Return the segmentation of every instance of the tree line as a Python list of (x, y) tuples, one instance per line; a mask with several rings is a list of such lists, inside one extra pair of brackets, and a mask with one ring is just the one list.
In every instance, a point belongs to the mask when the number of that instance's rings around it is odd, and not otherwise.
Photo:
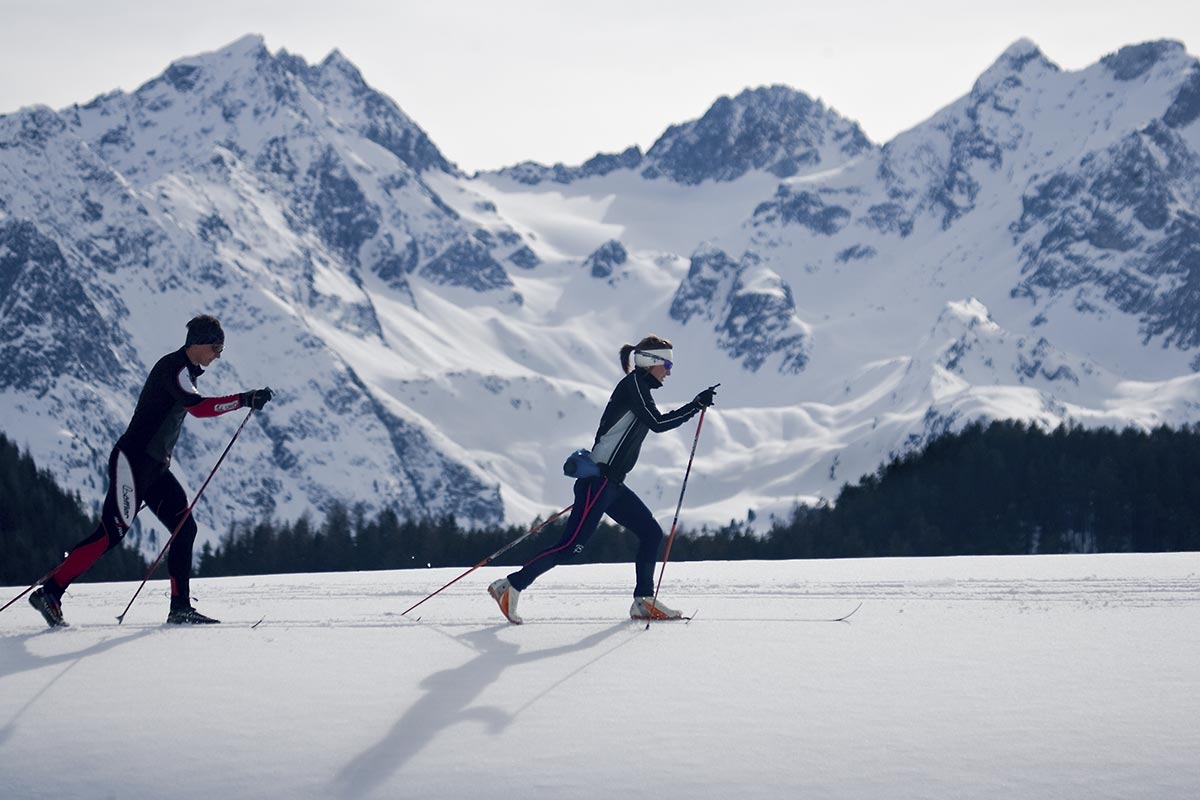
[[(1200, 550), (1200, 432), (1195, 428), (1115, 431), (1063, 427), (1050, 431), (1011, 420), (972, 424), (891, 461), (852, 485), (843, 486), (833, 503), (796, 507), (790, 516), (758, 531), (750, 520), (681, 531), (672, 546), (671, 560), (714, 560), (1025, 554)], [(472, 565), (520, 536), (526, 527), (466, 530), (449, 517), (435, 520), (402, 519), (390, 510), (372, 517), (337, 505), (319, 525), (306, 516), (293, 523), (257, 522), (234, 525), (216, 547), (206, 545), (200, 555), (200, 574), (383, 569)], [(579, 561), (593, 563), (629, 561), (636, 544), (633, 536), (619, 527), (602, 523)], [(497, 565), (519, 565), (560, 536), (566, 521), (560, 521), (499, 557)]]
[(772, 558), (867, 556), (918, 556), (1181, 551), (1200, 550), (1200, 428), (1111, 431), (1061, 427), (1049, 432), (1017, 421), (968, 424), (961, 432), (936, 438), (922, 449), (893, 460), (876, 472), (841, 490), (833, 506), (798, 508), (788, 524), (773, 526), (765, 544)]
[[(1063, 427), (1050, 431), (1013, 421), (974, 423), (888, 462), (875, 473), (842, 487), (833, 503), (798, 507), (785, 519), (772, 519), (764, 530), (751, 519), (681, 531), (672, 546), (672, 561), (1064, 553), (1200, 550), (1200, 430), (1194, 427), (1145, 431)], [(236, 523), (214, 543), (205, 543), (199, 553), (197, 572), (200, 576), (471, 566), (524, 534), (526, 526), (465, 529), (451, 517), (429, 518), (407, 517), (389, 509), (370, 516), (362, 507), (334, 506), (318, 521), (308, 514), (295, 521), (249, 520)], [(18, 584), (36, 579), (93, 525), (80, 509), (78, 497), (62, 492), (0, 433), (0, 582)], [(618, 527), (603, 523), (579, 560), (592, 563), (629, 561), (635, 548), (635, 537)], [(96, 580), (141, 578), (147, 564), (133, 549), (103, 558), (86, 577)], [(562, 535), (565, 518), (505, 553), (494, 564), (519, 565)]]

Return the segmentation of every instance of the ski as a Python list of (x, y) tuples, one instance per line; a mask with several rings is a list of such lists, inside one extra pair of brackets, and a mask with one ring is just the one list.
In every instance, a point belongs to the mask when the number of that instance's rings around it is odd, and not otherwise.
[(848, 620), (862, 607), (863, 603), (859, 602), (849, 613), (836, 617), (814, 618), (797, 618), (790, 620), (783, 619), (771, 621), (785, 622), (790, 621), (794, 622), (815, 623), (836, 623), (843, 622), (848, 623)]
[[(705, 620), (714, 623), (743, 623), (747, 622), (764, 623), (795, 624), (812, 624), (849, 623), (850, 620), (864, 604), (860, 602), (847, 613), (834, 617), (780, 617), (774, 618), (752, 617), (709, 617)], [(686, 617), (682, 619), (690, 619)]]
[(848, 613), (840, 617), (824, 620), (830, 622), (846, 622), (862, 607), (863, 603), (861, 602)]
[(686, 626), (698, 613), (698, 609), (690, 615), (681, 615), (677, 617), (663, 618), (630, 618), (635, 622), (640, 623), (644, 621), (646, 624), (646, 630), (648, 630), (651, 624), (657, 622), (663, 623), (678, 622), (683, 622)]
[[(83, 628), (92, 629), (97, 629), (118, 627), (120, 624), (90, 622), (92, 623), (81, 623)], [(188, 627), (181, 625), (174, 625), (164, 622), (157, 626), (153, 623), (147, 623), (133, 626), (147, 629), (157, 627), (167, 628)], [(64, 620), (56, 624), (47, 626), (48, 631), (60, 630), (75, 627)], [(255, 622), (248, 625), (249, 629), (257, 629), (266, 619), (265, 615)], [(241, 627), (242, 623), (223, 622), (218, 624), (226, 628)]]
[(63, 630), (68, 629), (72, 627), (70, 623), (64, 621), (54, 625), (48, 625), (43, 632), (50, 632)]

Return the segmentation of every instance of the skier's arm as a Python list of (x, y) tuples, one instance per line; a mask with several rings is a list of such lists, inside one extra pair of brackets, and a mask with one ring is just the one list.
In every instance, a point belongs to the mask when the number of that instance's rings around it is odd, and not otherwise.
[(660, 433), (679, 427), (697, 413), (700, 409), (699, 405), (694, 401), (665, 414), (660, 412), (650, 396), (649, 390), (639, 381), (635, 379), (631, 382), (634, 395), (630, 403), (635, 416), (653, 432)]
[(221, 397), (202, 397), (197, 394), (191, 404), (185, 401), (184, 405), (190, 415), (201, 418), (218, 416), (238, 409), (243, 407), (242, 396), (237, 394)]
[(217, 416), (241, 408), (251, 408), (257, 411), (262, 409), (273, 397), (273, 391), (268, 387), (217, 398), (202, 398), (194, 404), (187, 407), (188, 412), (197, 417), (208, 417)]
[(242, 408), (242, 396), (237, 394), (220, 397), (204, 397), (197, 392), (186, 366), (181, 368), (175, 376), (165, 381), (167, 391), (185, 408), (190, 415), (197, 417), (214, 417)]

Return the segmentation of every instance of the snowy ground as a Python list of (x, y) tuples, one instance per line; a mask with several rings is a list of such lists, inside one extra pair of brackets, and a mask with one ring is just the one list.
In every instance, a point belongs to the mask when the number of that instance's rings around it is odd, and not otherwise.
[[(525, 627), (503, 625), (483, 587), (503, 570), (482, 569), (403, 619), (398, 613), (461, 571), (439, 570), (198, 580), (199, 609), (226, 620), (213, 628), (167, 629), (162, 581), (149, 586), (120, 628), (113, 621), (136, 587), (132, 584), (77, 585), (65, 601), (70, 630), (48, 631), (24, 601), (0, 615), (0, 794), (5, 798), (518, 798), (1005, 798), (1196, 798), (1200, 784), (1200, 554), (670, 564), (662, 598), (699, 615), (691, 624), (640, 625), (627, 620), (630, 565), (563, 567), (548, 574), (521, 598)], [(809, 622), (845, 612), (863, 605), (848, 623)]]

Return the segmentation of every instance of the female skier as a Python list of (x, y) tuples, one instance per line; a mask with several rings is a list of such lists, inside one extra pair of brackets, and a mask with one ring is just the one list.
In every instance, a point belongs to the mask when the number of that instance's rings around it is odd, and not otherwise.
[(678, 427), (704, 408), (714, 404), (716, 385), (698, 393), (692, 402), (663, 415), (657, 408), (649, 393), (663, 385), (673, 366), (672, 343), (655, 336), (647, 336), (635, 346), (626, 344), (620, 349), (620, 363), (626, 375), (616, 386), (602, 416), (591, 452), (596, 474), (585, 477), (586, 465), (574, 485), (575, 503), (561, 541), (538, 554), (521, 569), (490, 584), (489, 591), (510, 623), (522, 624), (517, 608), (520, 593), (551, 568), (581, 553), (605, 513), (640, 539), (635, 560), (636, 581), (630, 615), (633, 619), (680, 619), (680, 612), (654, 600), (653, 571), (664, 532), (647, 507), (623, 481), (636, 463), (646, 432), (662, 433)]

